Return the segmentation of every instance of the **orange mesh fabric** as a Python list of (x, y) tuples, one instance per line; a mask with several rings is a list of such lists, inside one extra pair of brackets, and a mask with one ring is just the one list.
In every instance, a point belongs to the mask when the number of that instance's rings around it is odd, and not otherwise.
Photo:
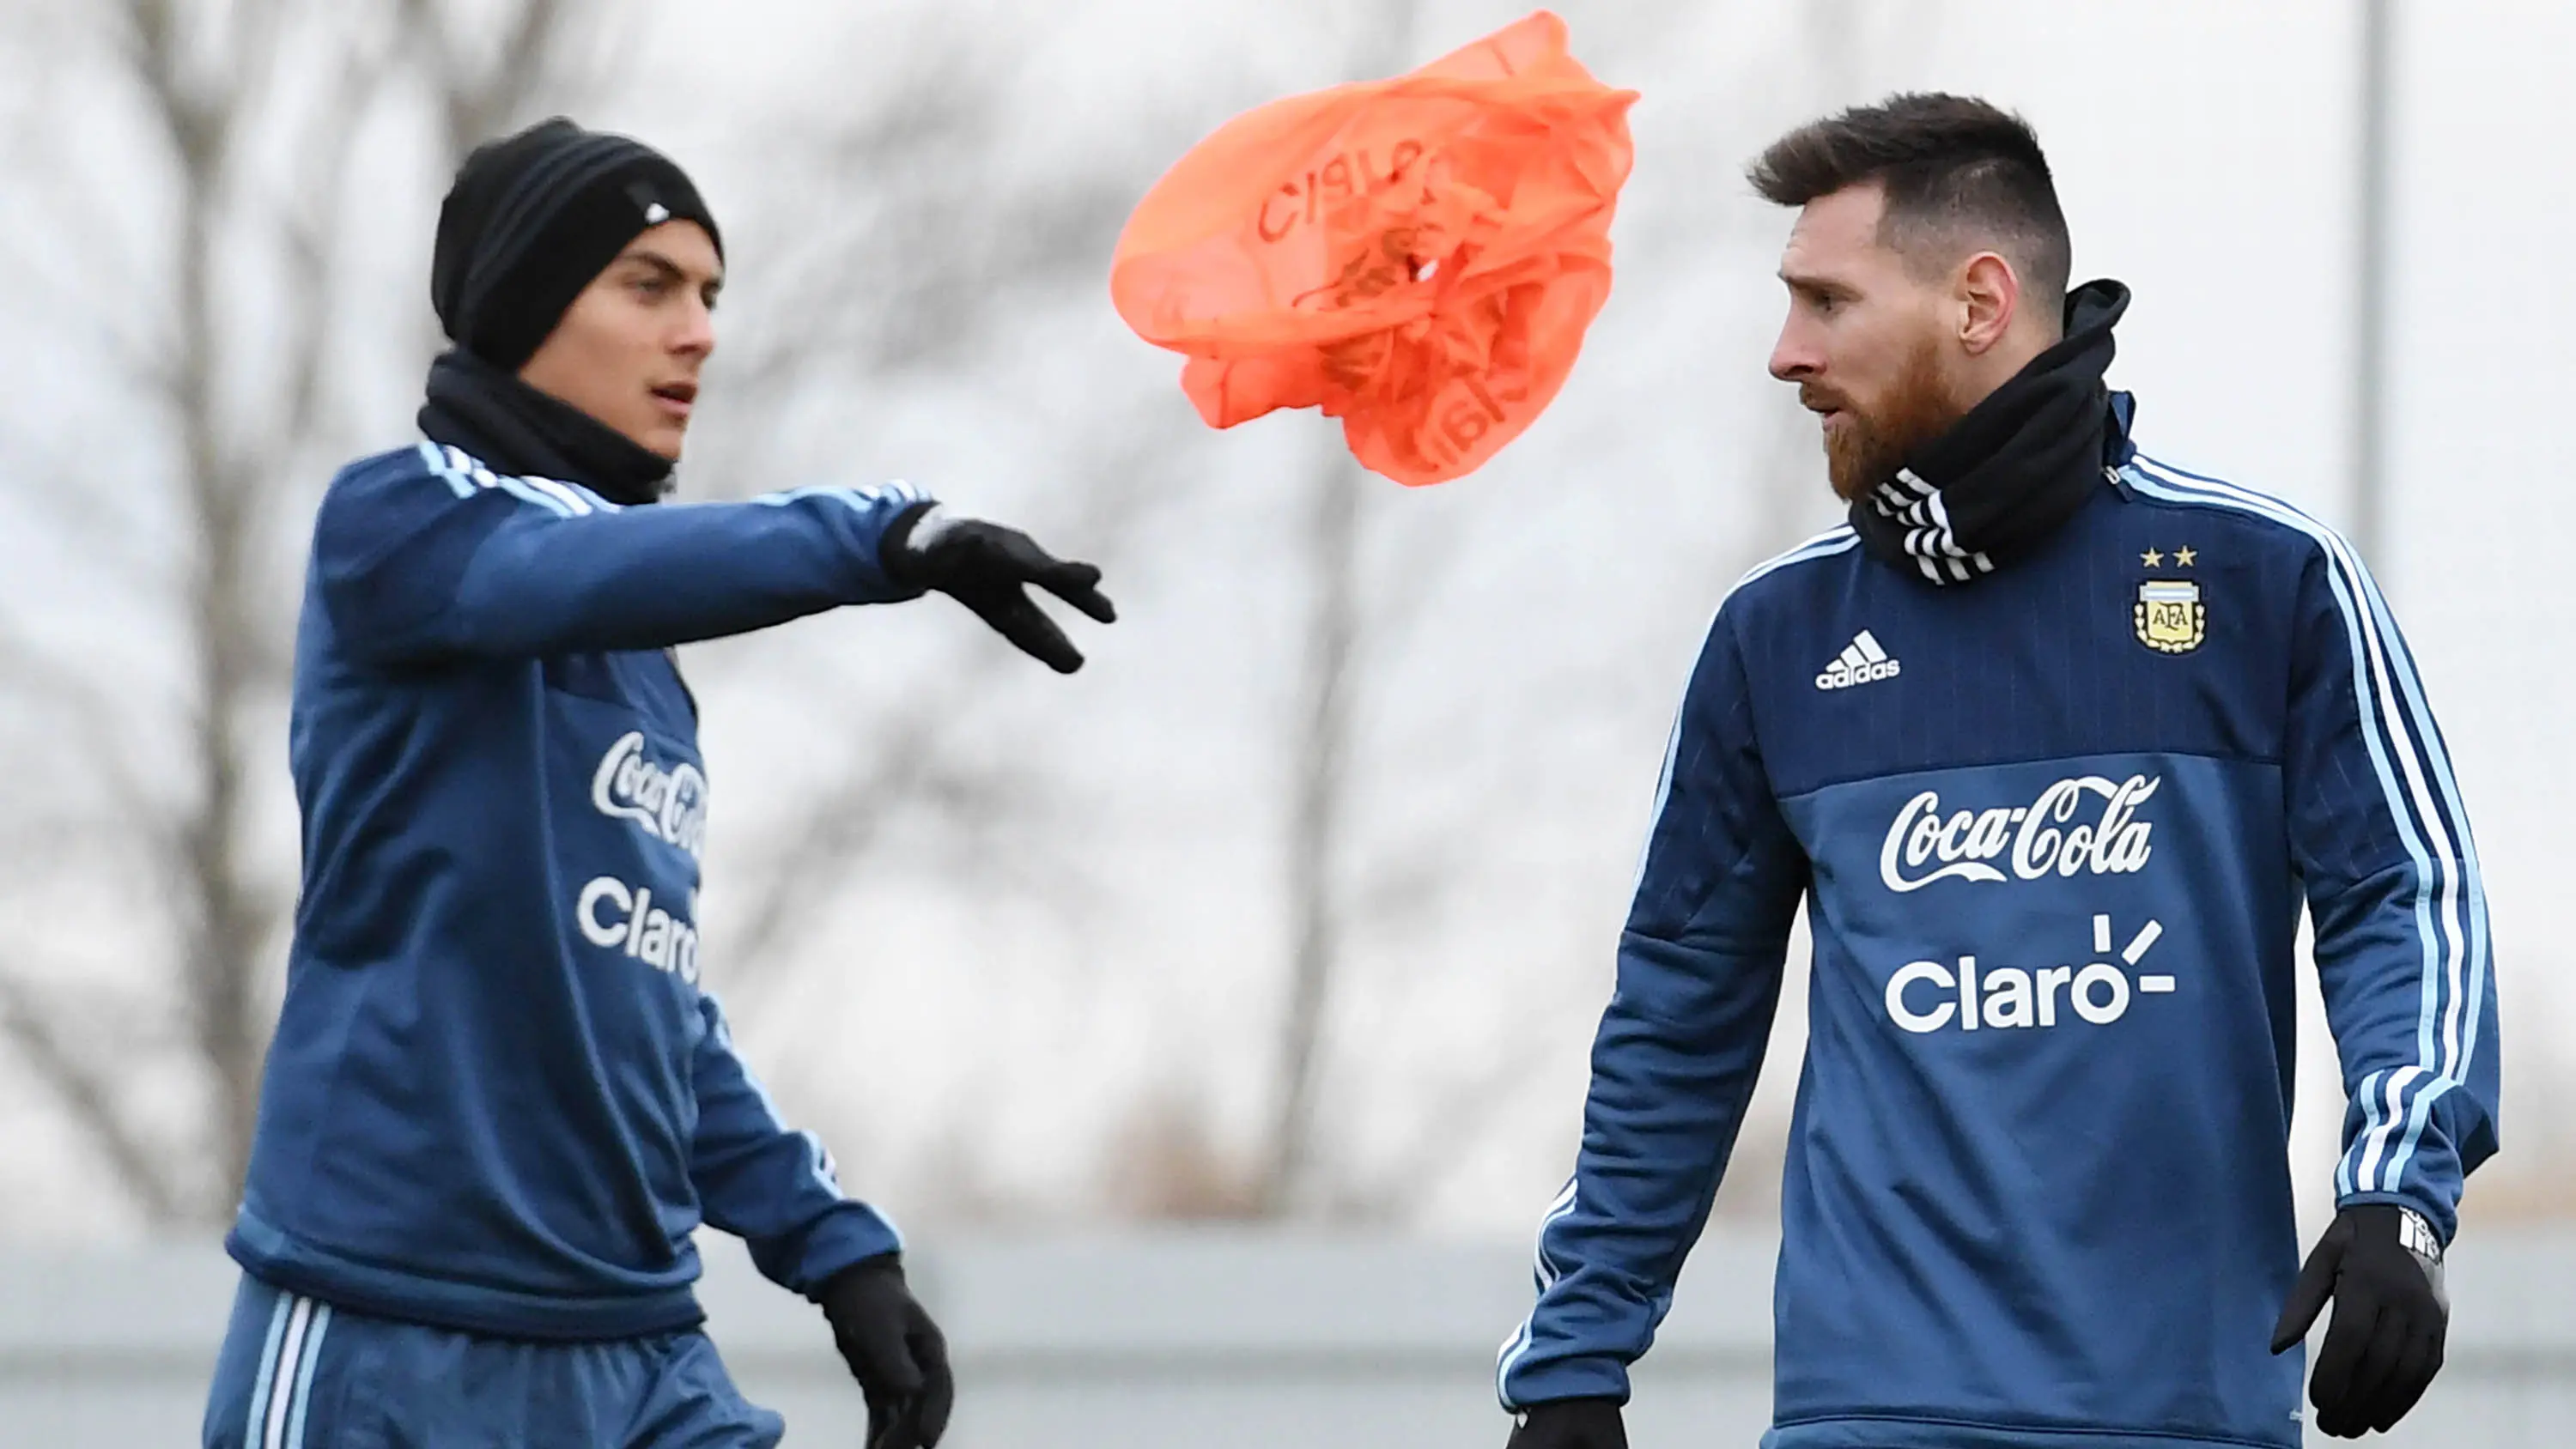
[(1472, 472), (1530, 424), (1559, 391), (1611, 286), (1609, 222), (1634, 156), (1625, 116), (1637, 93), (1603, 86), (1569, 55), (1563, 21), (1544, 10), (1412, 73), (1280, 100), (1233, 119), (1184, 156), (1139, 203), (1118, 243), (1110, 285), (1120, 316), (1145, 340), (1186, 355), (1182, 386), (1209, 425), (1226, 428), (1279, 408), (1315, 407), (1343, 421), (1348, 445), (1364, 466), (1410, 486), (1437, 483)]

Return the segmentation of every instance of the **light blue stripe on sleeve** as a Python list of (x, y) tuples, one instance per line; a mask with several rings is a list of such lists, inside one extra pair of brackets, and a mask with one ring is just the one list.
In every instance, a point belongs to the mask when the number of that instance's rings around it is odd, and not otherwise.
[[(2464, 1035), (2459, 1025), (2464, 995), (2483, 1005), (2486, 941), (2483, 892), (2450, 768), (2402, 643), (2373, 580), (2337, 535), (2283, 502), (2213, 479), (2178, 472), (2141, 457), (2131, 471), (2132, 481), (2154, 498), (2247, 512), (2295, 528), (2316, 542), (2328, 558), (2328, 582), (2345, 619), (2364, 738), (2395, 824), (2416, 869), (2416, 923), (2425, 956), (2419, 997), (2417, 1066), (2392, 1079), (2390, 1110), (2380, 1114), (2375, 1100), (2363, 1103), (2373, 1126), (2354, 1143), (2338, 1173), (2339, 1191), (2386, 1191), (2396, 1187), (2430, 1113), (2429, 1101), (2450, 1089), (2474, 1045), (2478, 1015), (2471, 1011)], [(2404, 1110), (2402, 1090), (2420, 1080), (2414, 1111)], [(2428, 773), (2439, 782), (2442, 797), (2438, 805), (2424, 781)], [(2402, 1122), (2406, 1131), (2393, 1152), (2387, 1138)], [(2464, 896), (2469, 921), (2465, 940), (2460, 920)], [(2406, 775), (2407, 786), (2400, 786), (2391, 755)], [(2434, 848), (2416, 830), (2419, 819)]]

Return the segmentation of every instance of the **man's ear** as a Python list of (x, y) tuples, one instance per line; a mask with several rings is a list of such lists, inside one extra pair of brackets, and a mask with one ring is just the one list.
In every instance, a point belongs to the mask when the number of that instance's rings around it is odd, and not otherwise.
[(2017, 318), (2022, 298), (2020, 281), (2008, 261), (1995, 252), (1981, 252), (1968, 259), (1959, 270), (1955, 293), (1958, 306), (1960, 344), (1972, 357), (1985, 354), (2005, 337)]

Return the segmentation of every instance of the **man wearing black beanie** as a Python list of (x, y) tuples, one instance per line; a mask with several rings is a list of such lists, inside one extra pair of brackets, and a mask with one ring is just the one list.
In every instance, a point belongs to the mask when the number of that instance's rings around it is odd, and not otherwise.
[(929, 1449), (942, 1435), (953, 1394), (942, 1335), (905, 1286), (898, 1233), (881, 1213), (844, 1195), (821, 1143), (787, 1127), (740, 1055), (699, 960), (697, 890), (708, 797), (692, 702), (670, 650), (845, 605), (950, 593), (1027, 653), (1070, 673), (1082, 658), (1026, 591), (1031, 584), (1108, 623), (1096, 567), (1054, 559), (1016, 530), (944, 516), (910, 487), (811, 489), (739, 503), (662, 503), (714, 341), (710, 314), (724, 273), (719, 228), (688, 177), (651, 148), (554, 119), (472, 153), (441, 209), (432, 298), (453, 347), (431, 369), (417, 444), (353, 463), (333, 481), (318, 512), (296, 659), (290, 753), (303, 824), (304, 880), (247, 1182), (228, 1248), (245, 1273), (209, 1397), (208, 1447), (485, 1444), (750, 1449), (778, 1442), (782, 1421), (739, 1395), (698, 1324), (696, 1228), (743, 1237), (762, 1273), (816, 1302), (867, 1401), (870, 1449)]

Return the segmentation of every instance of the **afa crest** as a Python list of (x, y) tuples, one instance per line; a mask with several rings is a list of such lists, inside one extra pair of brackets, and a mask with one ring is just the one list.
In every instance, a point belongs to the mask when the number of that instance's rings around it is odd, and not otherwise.
[(2186, 580), (2149, 580), (2139, 585), (2133, 616), (2136, 637), (2143, 645), (2164, 654), (2184, 654), (2198, 649), (2205, 639), (2206, 609), (2199, 584)]

